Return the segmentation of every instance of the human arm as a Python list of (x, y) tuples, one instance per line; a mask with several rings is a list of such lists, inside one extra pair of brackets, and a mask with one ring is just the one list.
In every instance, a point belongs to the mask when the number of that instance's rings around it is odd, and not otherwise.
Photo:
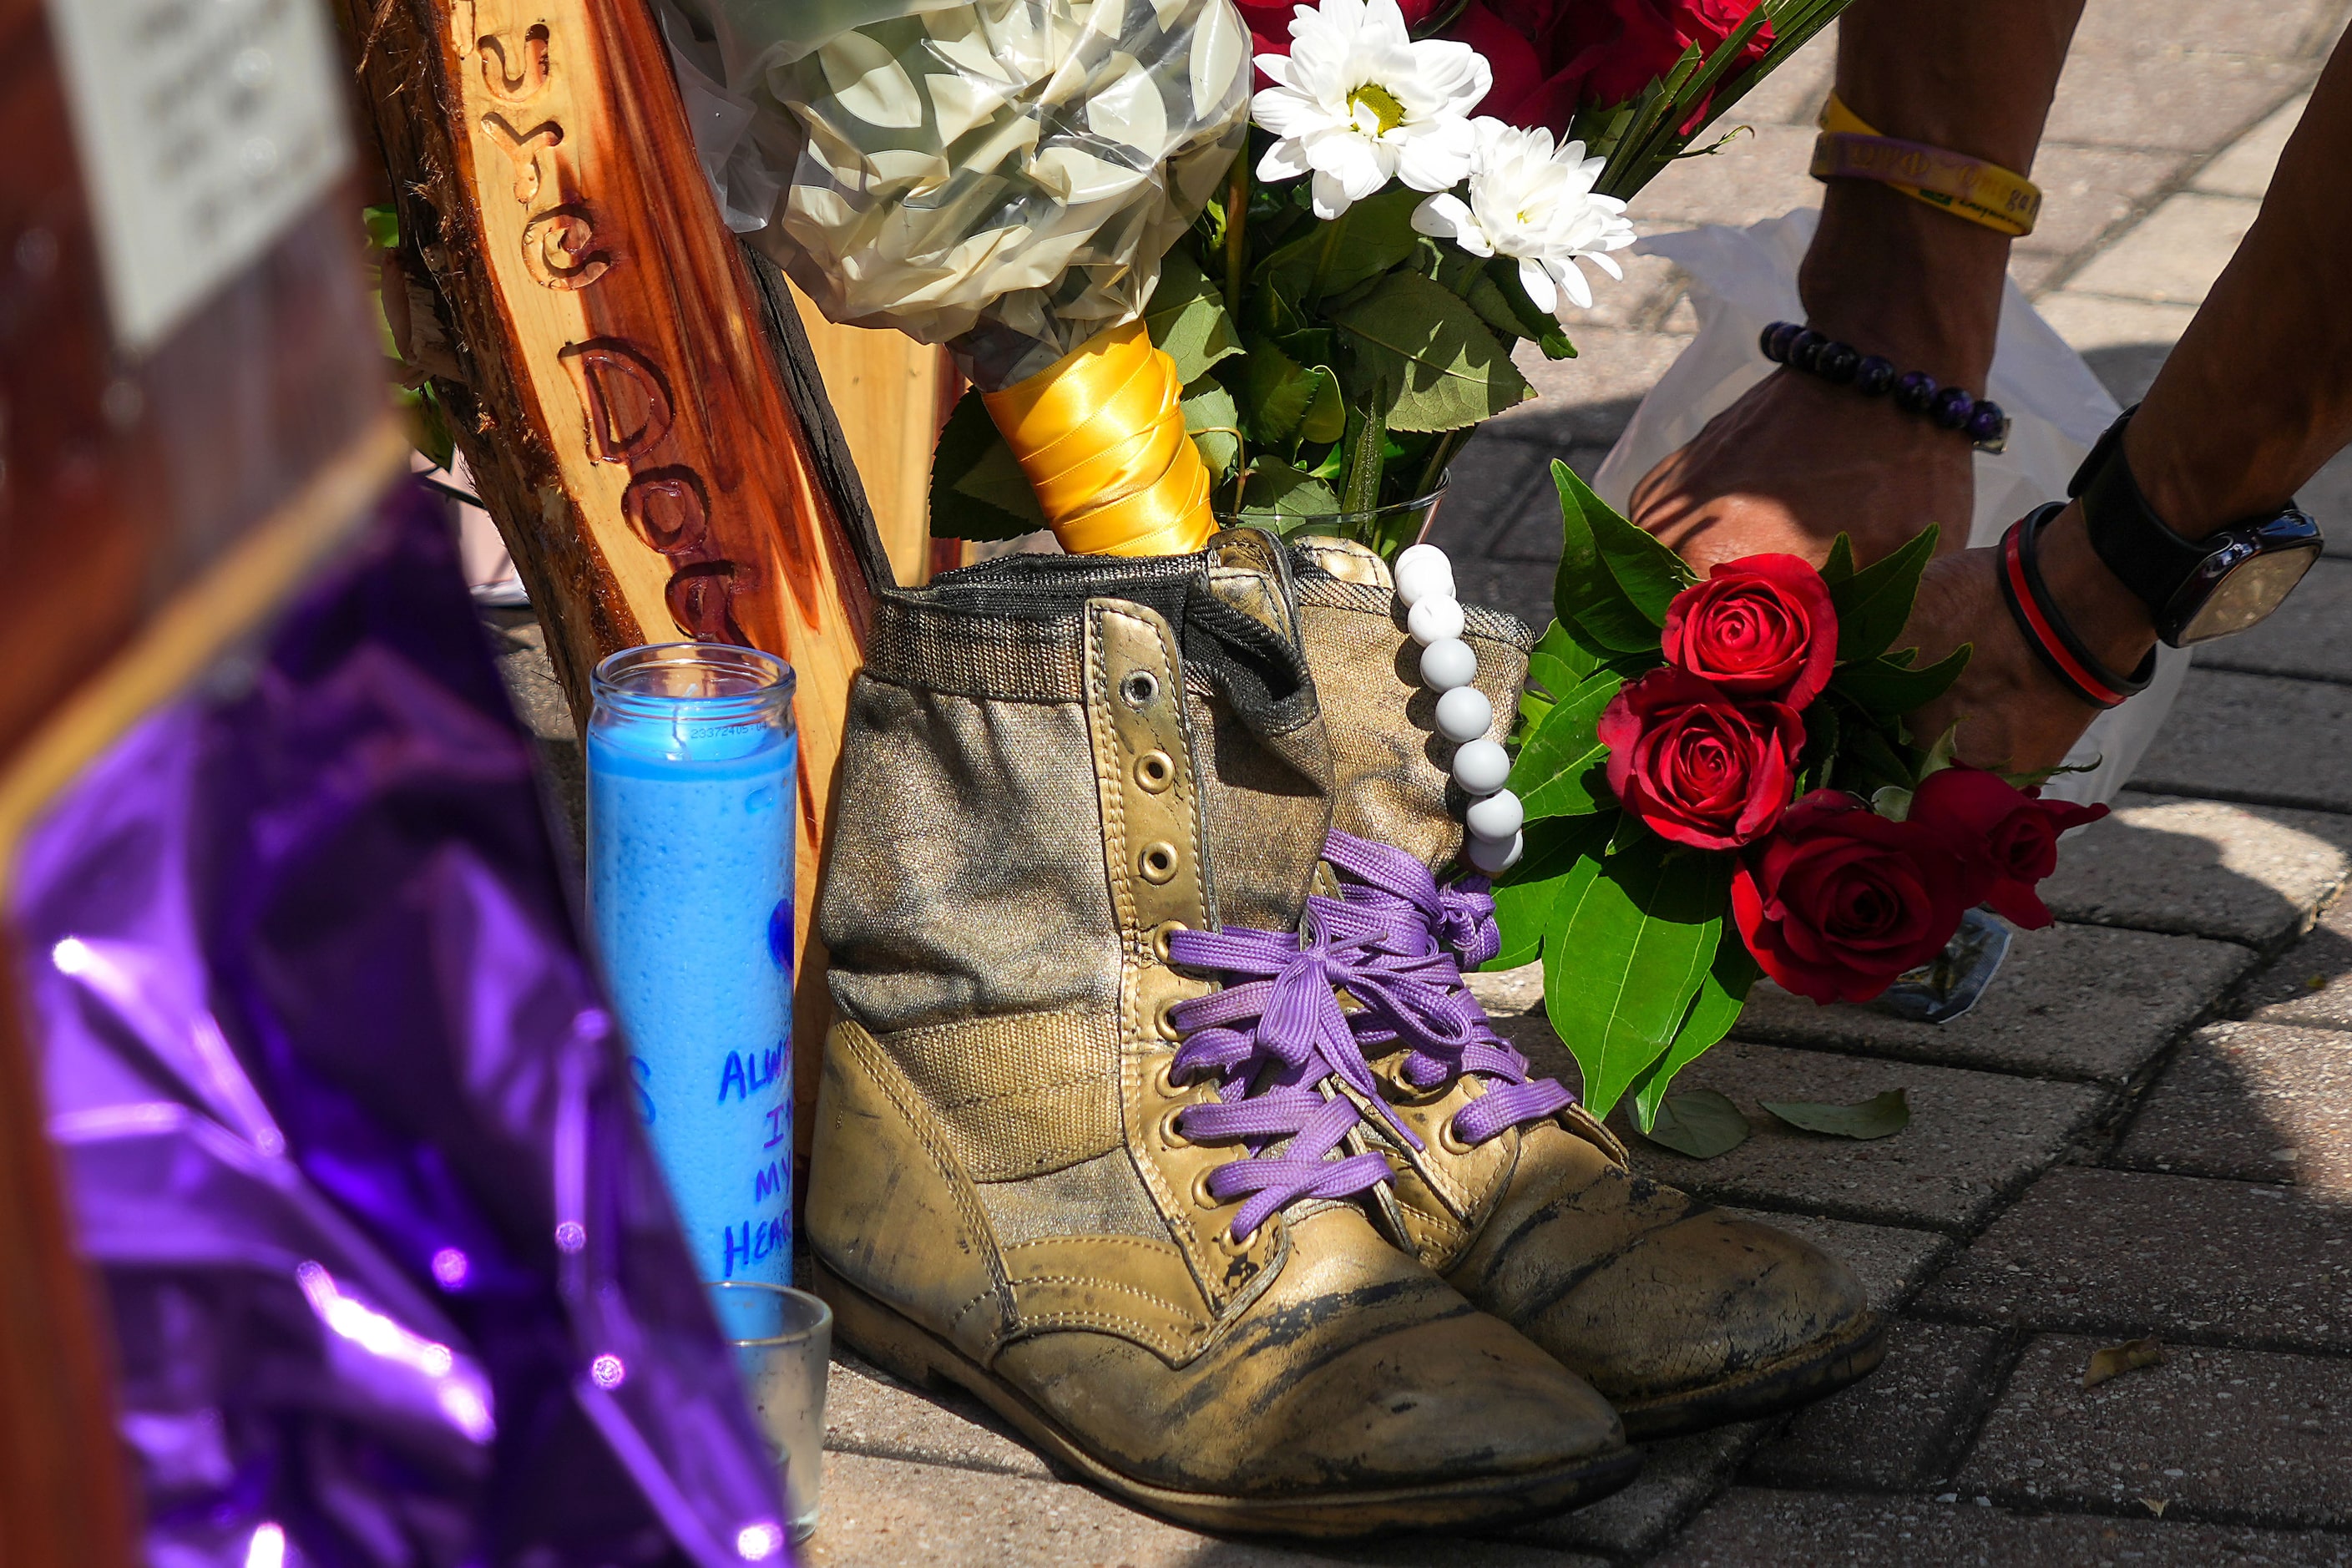
[[(1792, 372), (1775, 373), (1646, 476), (1633, 493), (1633, 518), (1704, 569), (1721, 559), (1775, 550), (1822, 562), (1837, 532), (1850, 532), (1864, 560), (1887, 552), (1931, 521), (1943, 523), (1948, 550), (1964, 543), (1973, 491), (1969, 444), (1891, 405)], [(1882, 133), (1945, 148), (2029, 173), (2082, 0), (1982, 0), (1968, 6), (1922, 6), (1901, 0), (1858, 0), (1841, 20), (1836, 89), (1848, 106)], [(1990, 368), (2011, 241), (2007, 237), (1868, 180), (1830, 181), (1818, 232), (1799, 277), (1810, 324), (1834, 337), (1949, 384), (1981, 391)]]

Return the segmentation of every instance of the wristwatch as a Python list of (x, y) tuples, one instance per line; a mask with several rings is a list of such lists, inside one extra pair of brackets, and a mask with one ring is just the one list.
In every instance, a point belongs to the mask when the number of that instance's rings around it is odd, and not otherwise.
[(2160, 640), (2178, 648), (2248, 629), (2271, 615), (2320, 556), (2324, 542), (2317, 524), (2291, 500), (2278, 511), (2231, 524), (2197, 542), (2176, 533), (2150, 508), (2126, 461), (2122, 437), (2137, 405), (2123, 414), (2102, 436), (2069, 483), (2068, 494), (2080, 500), (2090, 542), (2105, 565), (2147, 606)]

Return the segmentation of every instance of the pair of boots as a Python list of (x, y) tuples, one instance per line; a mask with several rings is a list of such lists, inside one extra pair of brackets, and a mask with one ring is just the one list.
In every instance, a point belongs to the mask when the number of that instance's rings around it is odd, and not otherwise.
[[(848, 1345), (900, 1378), (968, 1389), (1066, 1466), (1132, 1502), (1196, 1527), (1328, 1535), (1507, 1521), (1587, 1502), (1633, 1479), (1636, 1440), (1763, 1414), (1843, 1385), (1876, 1363), (1880, 1331), (1850, 1272), (1804, 1242), (1629, 1174), (1619, 1141), (1491, 1033), (1455, 967), (1492, 953), (1491, 900), (1434, 879), (1462, 848), (1438, 734), (1387, 567), (1359, 546), (1234, 530), (1197, 555), (1145, 561), (1013, 556), (883, 598), (851, 702), (831, 864), (820, 911), (838, 1019), (828, 1038), (804, 1220), (817, 1279)], [(1466, 628), (1498, 739), (1510, 726), (1529, 637), (1512, 618), (1471, 609)]]

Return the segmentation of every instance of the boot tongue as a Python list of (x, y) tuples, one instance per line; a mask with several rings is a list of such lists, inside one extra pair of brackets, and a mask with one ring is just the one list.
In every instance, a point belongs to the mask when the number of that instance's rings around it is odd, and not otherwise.
[[(1454, 746), (1435, 732), (1435, 694), (1423, 687), (1420, 675), (1421, 647), (1409, 634), (1390, 570), (1375, 552), (1350, 541), (1314, 538), (1291, 541), (1298, 616), (1309, 661), (1329, 723), (1334, 773), (1333, 827), (1407, 851), (1437, 873), (1454, 861), (1463, 843), (1460, 793), (1452, 789), (1448, 773)], [(1476, 652), (1475, 688), (1489, 700), (1496, 719), (1486, 734), (1499, 741), (1514, 721), (1529, 643), (1526, 629), (1511, 617), (1465, 605), (1465, 638)]]
[(1174, 629), (1182, 665), (1186, 712), (1205, 819), (1211, 906), (1216, 922), (1278, 931), (1296, 930), (1329, 823), (1331, 767), (1327, 735), (1292, 606), (1286, 554), (1278, 541), (1258, 530), (1232, 530), (1216, 536), (1209, 549), (1186, 556), (1132, 558), (1013, 555), (941, 575), (930, 585), (934, 597), (970, 613), (1044, 616), (1076, 614), (1088, 599), (1111, 599), (1149, 607)]

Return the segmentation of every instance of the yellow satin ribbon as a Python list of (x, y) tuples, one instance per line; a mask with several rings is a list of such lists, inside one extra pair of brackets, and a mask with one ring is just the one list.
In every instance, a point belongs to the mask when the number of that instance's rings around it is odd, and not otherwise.
[(1186, 431), (1174, 363), (1152, 343), (1139, 320), (1099, 334), (1048, 368), (1000, 392), (983, 394), (982, 401), (1032, 485), (1045, 517), (1066, 552), (1125, 556), (1183, 553), (1202, 549), (1213, 531), (1210, 473)]
[(2032, 181), (2000, 166), (1941, 148), (1885, 136), (1865, 122), (1832, 92), (1823, 108), (1811, 171), (1815, 179), (1862, 178), (1874, 180), (1938, 209), (2013, 237), (2032, 233), (2043, 195)]

